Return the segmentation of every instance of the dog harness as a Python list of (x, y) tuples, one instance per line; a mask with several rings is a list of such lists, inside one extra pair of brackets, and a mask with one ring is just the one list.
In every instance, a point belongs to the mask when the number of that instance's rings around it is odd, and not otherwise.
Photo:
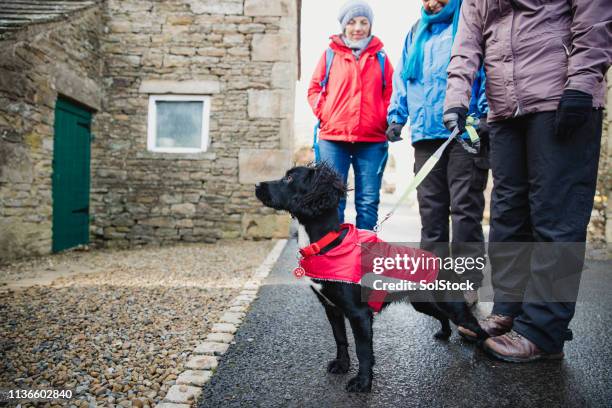
[[(432, 253), (419, 249), (388, 244), (371, 231), (358, 229), (353, 224), (342, 224), (339, 231), (332, 231), (316, 242), (299, 250), (302, 257), (299, 262), (304, 271), (305, 275), (312, 279), (357, 284), (361, 284), (364, 274), (373, 272), (374, 258), (393, 259), (413, 259), (420, 258), (417, 267), (405, 269), (394, 266), (385, 268), (381, 276), (409, 281), (430, 283), (436, 280), (438, 272), (438, 266), (437, 258)], [(388, 292), (384, 290), (372, 289), (367, 304), (376, 312), (380, 311)], [(344, 229), (348, 230), (341, 244), (324, 254), (319, 252), (336, 239)]]

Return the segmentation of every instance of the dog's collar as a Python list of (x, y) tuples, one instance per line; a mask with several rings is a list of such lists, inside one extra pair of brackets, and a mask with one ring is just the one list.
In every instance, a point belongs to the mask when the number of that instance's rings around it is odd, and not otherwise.
[(299, 251), (303, 258), (307, 257), (312, 256), (317, 254), (324, 248), (340, 236), (341, 231), (331, 231), (324, 236), (316, 242), (306, 247), (300, 249)]

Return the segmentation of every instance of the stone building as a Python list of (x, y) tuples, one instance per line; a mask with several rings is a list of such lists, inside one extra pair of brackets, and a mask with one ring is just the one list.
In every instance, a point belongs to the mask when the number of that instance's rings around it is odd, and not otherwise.
[(257, 203), (252, 189), (258, 180), (280, 175), (291, 162), (294, 92), (298, 69), (298, 40), (299, 0), (90, 0), (3, 0), (0, 4), (0, 263), (14, 258), (47, 253), (88, 243), (108, 247), (128, 247), (147, 243), (162, 244), (179, 241), (206, 242), (226, 237), (267, 237), (286, 234), (287, 220)]

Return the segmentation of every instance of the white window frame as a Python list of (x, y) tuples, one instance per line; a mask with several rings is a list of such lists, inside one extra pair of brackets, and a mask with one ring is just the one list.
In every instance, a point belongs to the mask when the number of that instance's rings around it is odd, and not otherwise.
[[(148, 116), (147, 147), (148, 151), (164, 153), (199, 153), (207, 151), (209, 144), (210, 107), (210, 96), (194, 95), (149, 95)], [(202, 124), (201, 143), (199, 148), (171, 147), (156, 147), (157, 114), (156, 101), (175, 101), (202, 102)]]

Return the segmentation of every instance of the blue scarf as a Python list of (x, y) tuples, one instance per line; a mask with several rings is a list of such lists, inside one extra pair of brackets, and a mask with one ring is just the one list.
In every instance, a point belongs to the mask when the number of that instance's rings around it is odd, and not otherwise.
[(427, 14), (423, 7), (421, 13), (421, 19), (417, 30), (408, 51), (408, 58), (402, 72), (402, 78), (406, 81), (411, 81), (421, 79), (423, 72), (423, 46), (427, 40), (431, 37), (431, 25), (437, 23), (452, 22), (453, 30), (452, 34), (454, 39), (457, 30), (461, 5), (461, 0), (450, 0), (446, 6), (442, 8), (442, 10), (436, 14)]

